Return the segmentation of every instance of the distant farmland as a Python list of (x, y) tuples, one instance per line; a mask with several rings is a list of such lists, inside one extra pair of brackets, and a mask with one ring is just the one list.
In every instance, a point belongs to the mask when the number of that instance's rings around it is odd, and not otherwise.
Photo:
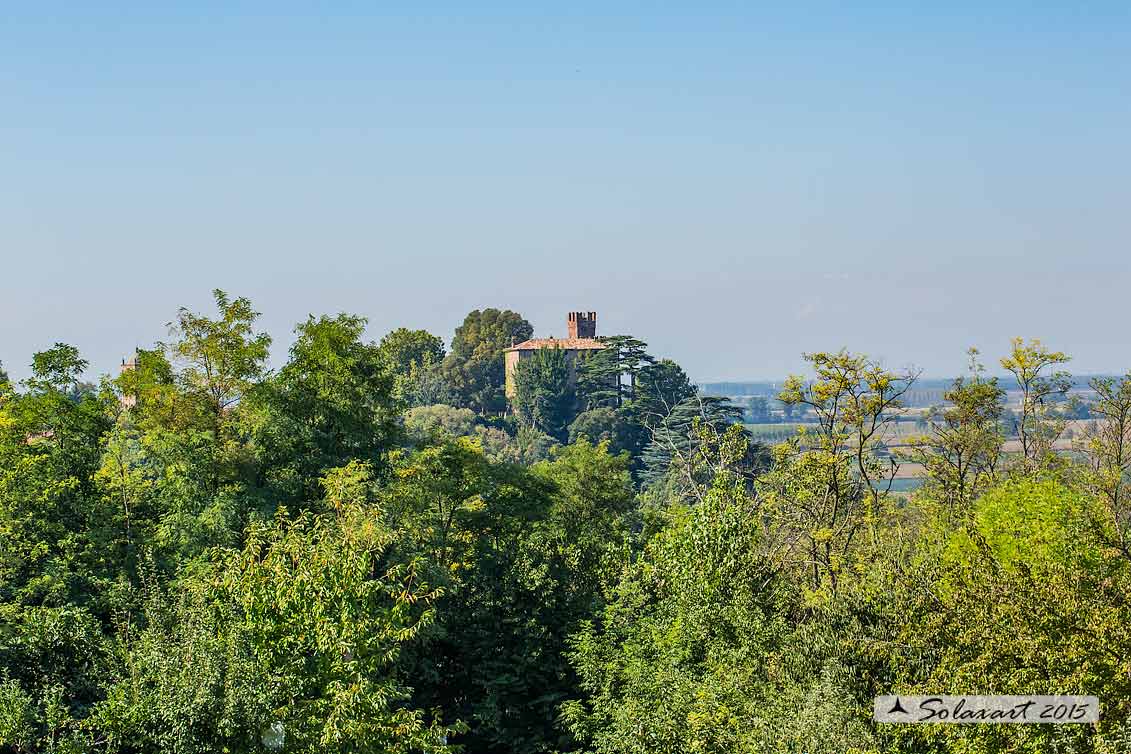
[[(767, 445), (781, 443), (797, 435), (799, 430), (804, 427), (815, 429), (816, 425), (812, 423), (746, 423), (746, 427), (754, 439)], [(914, 421), (896, 421), (886, 426), (883, 441), (889, 450), (896, 452), (909, 449), (909, 439), (925, 434), (925, 430)], [(922, 483), (924, 470), (921, 464), (900, 459), (891, 490), (897, 493), (910, 493)], [(1088, 431), (1091, 420), (1074, 420), (1068, 422), (1063, 436), (1053, 444), (1054, 449), (1065, 454), (1072, 452), (1074, 442)], [(1016, 454), (1021, 452), (1020, 441), (1010, 437), (1001, 445), (1004, 454)]]

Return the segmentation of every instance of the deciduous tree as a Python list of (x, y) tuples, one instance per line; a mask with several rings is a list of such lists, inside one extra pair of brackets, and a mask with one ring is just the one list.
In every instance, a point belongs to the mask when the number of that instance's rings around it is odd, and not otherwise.
[(179, 377), (185, 389), (199, 393), (206, 399), (219, 425), (224, 411), (239, 401), (250, 385), (264, 376), (271, 339), (266, 333), (255, 332), (254, 325), (259, 316), (247, 298), (231, 299), (224, 291), (217, 289), (213, 293), (219, 316), (216, 320), (181, 307), (175, 321), (168, 326), (174, 339), (168, 349), (183, 365)]
[(501, 413), (505, 408), (503, 351), (516, 343), (529, 339), (533, 333), (533, 327), (519, 314), (511, 310), (488, 309), (471, 311), (455, 332), (450, 351), (444, 361), (443, 372), (463, 404), (479, 412)]
[(826, 587), (836, 592), (840, 572), (848, 565), (858, 533), (864, 529), (872, 546), (877, 543), (878, 516), (897, 469), (896, 460), (883, 461), (874, 453), (915, 378), (914, 372), (894, 373), (867, 357), (843, 352), (805, 354), (815, 373), (813, 380), (791, 375), (778, 399), (786, 405), (803, 406), (813, 411), (818, 421), (814, 429), (804, 428), (797, 438), (774, 448), (774, 468), (761, 482), (760, 488), (779, 525), (802, 532), (803, 550), (797, 553), (798, 561), (807, 567), (814, 593)]
[(986, 378), (976, 349), (970, 349), (970, 377), (957, 379), (943, 395), (948, 405), (932, 408), (928, 417), (928, 434), (912, 441), (911, 458), (922, 464), (930, 485), (934, 485), (933, 496), (960, 516), (967, 515), (971, 501), (994, 483), (1000, 470), (1004, 438), (1000, 427), (1005, 395), (996, 378)]
[(1126, 558), (1131, 559), (1131, 374), (1119, 379), (1107, 378), (1093, 378), (1089, 384), (1098, 396), (1090, 410), (1094, 419), (1087, 432), (1075, 445), (1086, 454), (1090, 468), (1084, 483), (1104, 504), (1107, 511), (1113, 543)]
[(377, 465), (396, 437), (398, 411), (393, 395), (393, 378), (378, 346), (361, 341), (365, 325), (364, 318), (339, 313), (336, 317), (312, 317), (296, 328), (297, 339), (290, 349), (290, 358), (277, 375), (256, 391), (257, 436), (263, 448), (263, 460), (269, 480), (286, 501), (316, 499), (319, 478), (328, 470), (356, 460)]
[(1021, 338), (1013, 338), (1010, 355), (1000, 359), (1000, 365), (1012, 375), (1021, 394), (1020, 416), (1017, 423), (1017, 433), (1021, 444), (1022, 462), (1026, 470), (1030, 471), (1054, 461), (1053, 446), (1064, 430), (1067, 421), (1052, 409), (1052, 400), (1065, 397), (1072, 383), (1067, 372), (1048, 370), (1071, 360), (1064, 352), (1052, 352), (1038, 340), (1031, 340), (1027, 343)]

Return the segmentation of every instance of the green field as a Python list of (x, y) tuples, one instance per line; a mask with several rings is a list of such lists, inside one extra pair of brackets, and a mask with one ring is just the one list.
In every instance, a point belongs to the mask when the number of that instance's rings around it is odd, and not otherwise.
[[(754, 438), (766, 443), (775, 443), (782, 442), (795, 435), (800, 427), (808, 426), (816, 428), (816, 424), (790, 423), (747, 423), (743, 425), (751, 432)], [(924, 430), (913, 422), (907, 421), (889, 423), (885, 429), (885, 435), (889, 445), (906, 443), (906, 438), (923, 434)]]
[(791, 423), (753, 423), (744, 425), (754, 438), (764, 443), (777, 443), (782, 442), (797, 434), (798, 429), (803, 424)]

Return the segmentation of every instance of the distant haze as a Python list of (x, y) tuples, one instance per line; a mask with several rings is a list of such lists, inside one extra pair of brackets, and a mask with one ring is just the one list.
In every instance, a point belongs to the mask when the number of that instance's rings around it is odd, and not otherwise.
[(214, 286), (252, 298), (283, 359), (293, 325), (311, 313), (352, 312), (368, 316), (373, 339), (398, 326), (429, 329), (447, 340), (468, 310), (493, 306), (521, 311), (542, 335), (564, 335), (567, 310), (597, 310), (599, 334), (632, 333), (683, 365), (697, 381), (774, 379), (802, 369), (801, 352), (846, 347), (941, 377), (962, 371), (966, 347), (978, 345), (991, 367), (1016, 334), (1071, 353), (1076, 373), (1122, 372), (1131, 367), (1128, 308), (1131, 274), (1131, 3), (980, 3), (855, 7), (838, 4), (688, 4), (679, 12), (648, 4), (569, 3), (552, 10), (529, 4), (375, 4), (219, 3), (9, 3), (0, 22), (0, 359), (13, 377), (25, 377), (32, 353), (60, 340), (78, 345), (97, 373), (111, 371), (133, 348), (162, 338), (179, 305), (207, 311)]

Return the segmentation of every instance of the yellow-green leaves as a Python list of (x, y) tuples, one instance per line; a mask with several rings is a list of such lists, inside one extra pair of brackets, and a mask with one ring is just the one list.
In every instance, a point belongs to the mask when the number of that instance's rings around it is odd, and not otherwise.
[[(1020, 568), (1028, 569), (1038, 577), (1052, 569), (1091, 568), (1102, 558), (1104, 548), (1095, 535), (1098, 526), (1102, 526), (1096, 501), (1087, 495), (1052, 480), (1019, 479), (1005, 482), (990, 490), (975, 502), (973, 513), (973, 535), (984, 542), (988, 552), (1001, 567), (1015, 571)], [(976, 558), (975, 542), (966, 531), (959, 529), (955, 535), (962, 544), (957, 551), (965, 551), (967, 556)]]
[[(774, 468), (758, 480), (758, 488), (774, 527), (791, 534), (783, 539), (794, 543), (788, 554), (794, 566), (805, 575), (811, 591), (837, 590), (842, 568), (850, 561), (868, 557), (867, 551), (878, 543), (877, 527), (884, 508), (885, 493), (898, 468), (894, 459), (882, 460), (877, 452), (887, 429), (903, 405), (902, 398), (917, 376), (913, 372), (893, 373), (867, 357), (843, 352), (805, 354), (815, 373), (811, 381), (795, 375), (787, 380), (778, 398), (784, 404), (811, 412), (814, 424), (774, 450)], [(860, 539), (861, 532), (868, 534), (863, 543)]]
[(1017, 430), (1021, 448), (1023, 465), (1026, 471), (1034, 471), (1055, 462), (1054, 444), (1063, 433), (1066, 426), (1066, 419), (1053, 411), (1053, 402), (1066, 396), (1072, 381), (1067, 372), (1048, 370), (1071, 360), (1065, 353), (1051, 351), (1038, 340), (1025, 341), (1019, 337), (1012, 340), (1011, 353), (1000, 360), (1001, 367), (1011, 373), (1021, 394), (1021, 414)]
[(371, 494), (372, 478), (372, 467), (370, 463), (352, 460), (346, 466), (332, 469), (323, 476), (321, 483), (325, 493), (325, 498), (330, 507), (340, 514), (350, 507), (359, 505), (368, 500)]

